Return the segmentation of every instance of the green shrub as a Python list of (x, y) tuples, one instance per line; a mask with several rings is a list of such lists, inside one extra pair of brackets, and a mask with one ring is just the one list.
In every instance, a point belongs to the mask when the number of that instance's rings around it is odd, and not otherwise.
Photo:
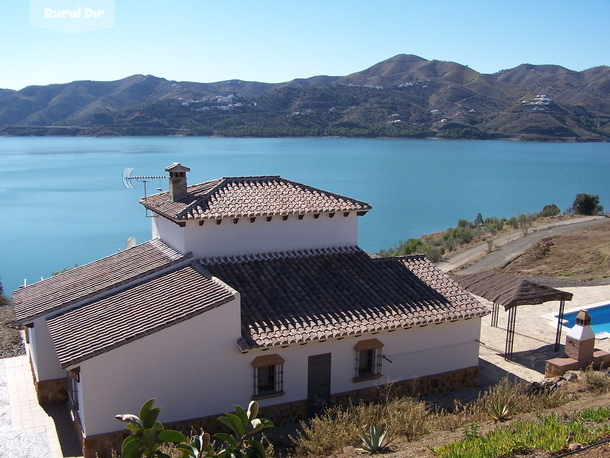
[(549, 217), (556, 216), (560, 214), (560, 210), (558, 206), (554, 204), (550, 204), (544, 206), (542, 211), (540, 212), (540, 216), (545, 217)]
[(427, 258), (431, 261), (436, 263), (437, 262), (441, 260), (443, 255), (444, 255), (445, 250), (441, 247), (437, 247), (433, 246), (427, 250), (425, 254)]
[(604, 206), (600, 205), (599, 195), (580, 193), (582, 194), (577, 194), (572, 206), (574, 213), (584, 215), (592, 215), (603, 212), (603, 207)]
[(197, 458), (206, 456), (224, 458), (252, 457), (265, 458), (266, 454), (265, 446), (259, 441), (249, 437), (273, 425), (268, 419), (258, 418), (259, 407), (256, 401), (251, 402), (247, 411), (239, 406), (234, 406), (235, 413), (227, 413), (217, 419), (231, 430), (232, 434), (218, 433), (213, 436), (223, 442), (223, 446), (219, 450), (215, 450), (210, 441), (210, 435), (202, 431), (200, 435), (194, 435), (189, 443), (185, 435), (178, 431), (172, 430), (165, 430), (163, 425), (156, 420), (162, 407), (153, 407), (155, 399), (149, 399), (140, 410), (139, 415), (129, 414), (118, 414), (115, 418), (126, 423), (126, 428), (130, 431), (130, 435), (123, 441), (121, 449), (121, 458), (138, 458), (167, 457), (177, 451), (185, 458)]

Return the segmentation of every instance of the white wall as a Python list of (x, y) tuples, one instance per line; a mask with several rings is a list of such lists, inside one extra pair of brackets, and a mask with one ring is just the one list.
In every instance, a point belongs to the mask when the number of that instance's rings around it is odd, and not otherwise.
[[(120, 430), (125, 426), (113, 418), (118, 413), (137, 413), (144, 402), (153, 397), (157, 399), (156, 405), (163, 406), (160, 422), (169, 422), (232, 411), (234, 403), (246, 407), (253, 393), (253, 370), (251, 363), (257, 356), (276, 353), (284, 357), (284, 396), (260, 400), (260, 405), (265, 406), (307, 399), (307, 361), (309, 356), (332, 352), (331, 375), (331, 393), (337, 393), (359, 389), (391, 381), (404, 380), (478, 365), (478, 342), (481, 319), (476, 319), (364, 336), (261, 351), (239, 352), (236, 342), (240, 334), (238, 302), (232, 302), (187, 321), (156, 333), (81, 363), (82, 417), (87, 436)], [(354, 383), (355, 345), (358, 341), (377, 337), (384, 345), (383, 352), (393, 363), (383, 360), (382, 379)]]
[[(264, 406), (307, 399), (307, 365), (309, 356), (331, 352), (331, 394), (367, 388), (392, 381), (405, 380), (470, 367), (478, 366), (479, 345), (476, 341), (480, 335), (480, 318), (449, 323), (408, 329), (401, 329), (391, 332), (381, 332), (374, 335), (367, 334), (357, 338), (352, 337), (339, 340), (329, 340), (325, 342), (317, 342), (285, 348), (271, 349), (266, 352), (252, 351), (245, 355), (251, 361), (257, 356), (268, 353), (276, 353), (284, 357), (284, 397), (259, 400), (259, 404)], [(353, 382), (356, 355), (354, 347), (358, 341), (375, 338), (384, 344), (383, 353), (392, 363), (384, 359), (382, 363), (382, 377), (367, 381)]]
[(213, 221), (206, 220), (201, 227), (198, 221), (189, 221), (184, 228), (162, 217), (153, 218), (153, 237), (157, 237), (181, 253), (192, 252), (195, 257), (229, 256), (258, 253), (333, 247), (354, 246), (358, 244), (358, 218), (356, 212), (351, 212), (346, 218), (342, 213), (338, 213), (331, 219), (328, 214), (322, 214), (317, 219), (311, 214), (305, 215), (302, 220), (292, 215), (285, 221), (279, 216), (274, 216), (269, 223), (265, 217), (257, 217), (253, 223), (249, 218), (240, 218), (235, 225), (232, 219), (224, 219), (220, 225)]
[(234, 402), (247, 405), (251, 393), (252, 373), (237, 366), (243, 361), (236, 340), (241, 336), (239, 294), (237, 299), (186, 321), (164, 329), (86, 361), (80, 364), (81, 419), (87, 436), (124, 429), (124, 425), (113, 417), (117, 414), (137, 413), (144, 402), (151, 398), (157, 398), (155, 405), (163, 406), (159, 421), (164, 422), (204, 416), (208, 413), (219, 413), (231, 408)]
[(34, 327), (29, 330), (30, 341), (29, 345), (29, 349), (33, 364), (35, 376), (37, 381), (52, 380), (66, 377), (66, 372), (61, 366), (54, 346), (51, 339), (48, 326), (44, 318), (38, 318), (33, 321)]

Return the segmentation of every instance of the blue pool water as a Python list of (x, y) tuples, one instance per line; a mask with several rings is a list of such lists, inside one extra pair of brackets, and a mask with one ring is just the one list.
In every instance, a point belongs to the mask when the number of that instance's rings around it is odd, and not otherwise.
[[(595, 307), (585, 308), (588, 312), (591, 318), (591, 326), (594, 333), (597, 334), (606, 332), (610, 334), (610, 304), (604, 304), (600, 305), (595, 305)], [(579, 311), (564, 314), (564, 326), (571, 328), (575, 325), (576, 317)]]

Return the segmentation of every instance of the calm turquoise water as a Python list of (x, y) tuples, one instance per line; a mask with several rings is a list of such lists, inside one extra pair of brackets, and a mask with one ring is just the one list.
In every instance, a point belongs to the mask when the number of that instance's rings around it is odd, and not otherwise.
[[(134, 189), (123, 188), (121, 177), (124, 168), (134, 167), (133, 175), (165, 175), (164, 167), (178, 161), (191, 168), (189, 184), (225, 176), (276, 175), (369, 202), (374, 209), (360, 219), (360, 244), (363, 249), (375, 252), (403, 240), (455, 226), (459, 218), (474, 220), (479, 211), (485, 217), (500, 217), (540, 211), (545, 204), (555, 203), (563, 210), (571, 205), (577, 192), (599, 194), (602, 205), (610, 210), (610, 144), (560, 144), (505, 142), (319, 138), (293, 139), (141, 138), (0, 138), (0, 274), (5, 291), (10, 292), (28, 278), (28, 284), (48, 276), (54, 270), (83, 264), (115, 252), (133, 235), (141, 242), (150, 238), (150, 223), (138, 201), (144, 193), (141, 184)], [(159, 182), (149, 183), (149, 192), (154, 192)]]

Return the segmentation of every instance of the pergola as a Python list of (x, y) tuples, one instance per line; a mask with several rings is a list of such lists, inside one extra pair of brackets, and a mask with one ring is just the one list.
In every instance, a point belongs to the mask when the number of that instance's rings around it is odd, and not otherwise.
[(507, 333), (505, 347), (505, 360), (512, 360), (517, 306), (540, 304), (555, 300), (560, 301), (555, 344), (555, 352), (559, 351), (561, 335), (561, 330), (565, 306), (565, 302), (572, 299), (572, 293), (566, 292), (521, 278), (496, 271), (486, 271), (467, 275), (458, 275), (454, 277), (463, 288), (474, 294), (482, 297), (492, 302), (491, 326), (497, 327), (499, 305), (503, 305), (508, 314)]

